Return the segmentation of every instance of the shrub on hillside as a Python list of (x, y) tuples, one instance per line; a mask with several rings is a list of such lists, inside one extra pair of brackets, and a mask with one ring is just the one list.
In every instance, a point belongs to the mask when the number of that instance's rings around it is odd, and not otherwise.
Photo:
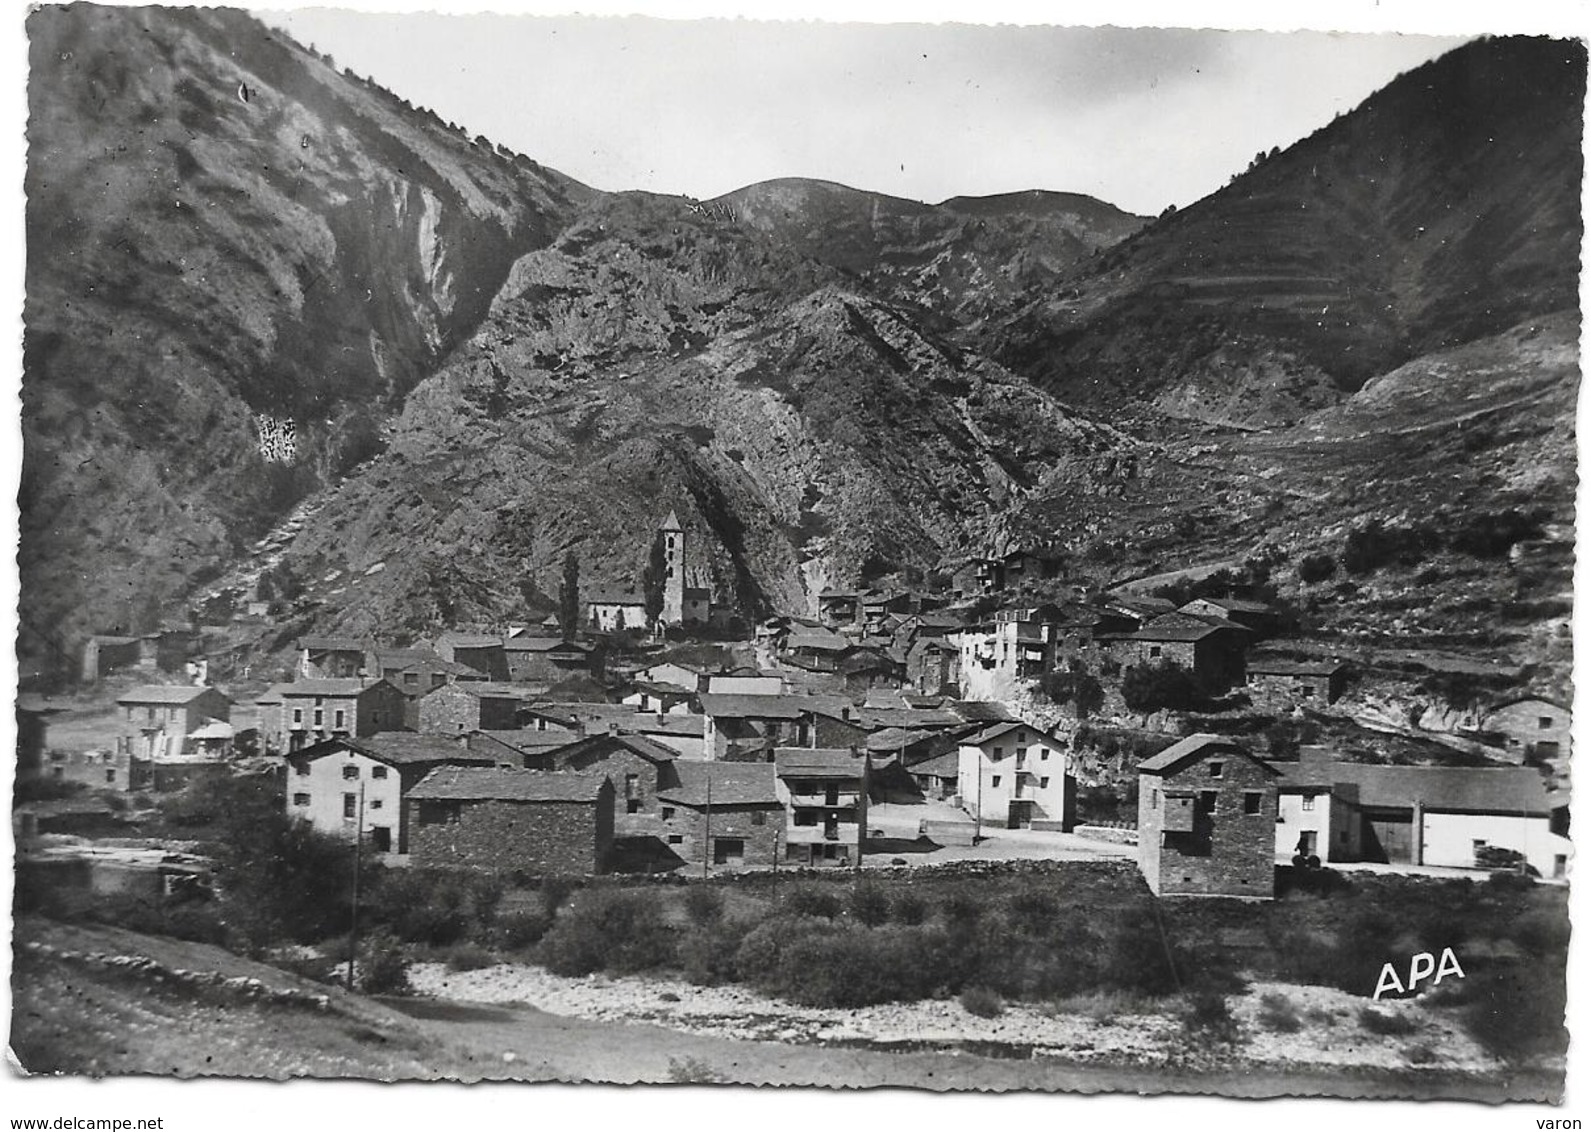
[(359, 971), (359, 987), (366, 994), (407, 994), (411, 989), (407, 972), (407, 963), (398, 940), (389, 933), (381, 932), (371, 936), (363, 946)]
[(1121, 683), (1122, 698), (1129, 711), (1146, 714), (1159, 710), (1186, 711), (1196, 709), (1201, 699), (1197, 685), (1191, 673), (1175, 663), (1164, 660), (1152, 665), (1139, 665), (1128, 670)]
[(960, 1005), (969, 1013), (977, 1017), (988, 1019), (998, 1017), (1004, 1013), (1005, 1005), (999, 994), (985, 987), (977, 986), (965, 988), (959, 997)]
[(913, 926), (922, 924), (926, 918), (926, 904), (920, 896), (908, 890), (896, 896), (890, 905), (890, 917), (898, 924)]
[(1258, 1018), (1260, 1025), (1270, 1031), (1282, 1033), (1296, 1033), (1302, 1028), (1302, 1020), (1296, 1007), (1289, 998), (1279, 993), (1272, 992), (1261, 996)]
[(1337, 567), (1336, 559), (1331, 554), (1321, 553), (1306, 555), (1300, 562), (1298, 568), (1298, 577), (1303, 583), (1311, 585), (1327, 580), (1335, 574)]
[(540, 909), (524, 909), (498, 914), (486, 938), (490, 946), (511, 951), (521, 950), (538, 943), (552, 926), (553, 918)]
[(787, 888), (782, 895), (783, 907), (788, 913), (799, 916), (812, 916), (833, 920), (841, 911), (841, 899), (827, 886), (816, 884), (802, 884)]
[(496, 965), (498, 961), (496, 957), (483, 948), (471, 943), (458, 943), (447, 950), (445, 961), (447, 968), (451, 971), (460, 972), (482, 969)]
[(1404, 1014), (1381, 1010), (1367, 1006), (1360, 1009), (1358, 1016), (1360, 1026), (1368, 1032), (1382, 1036), (1407, 1036), (1417, 1031), (1418, 1025), (1415, 1021)]
[(714, 986), (736, 981), (740, 976), (736, 961), (737, 954), (747, 932), (730, 924), (720, 923), (691, 930), (679, 939), (676, 948), (677, 961), (686, 979), (695, 985)]
[(1240, 1038), (1240, 1030), (1225, 995), (1213, 992), (1198, 992), (1189, 996), (1182, 1012), (1181, 1021), (1183, 1034), (1188, 1040), (1201, 1046), (1234, 1046)]
[(699, 927), (711, 925), (722, 919), (724, 902), (722, 892), (716, 888), (703, 885), (692, 885), (686, 891), (683, 902), (687, 916), (691, 922)]
[(871, 928), (886, 923), (889, 917), (889, 900), (880, 887), (868, 882), (861, 882), (851, 889), (848, 900), (850, 915), (858, 922)]
[(673, 937), (664, 924), (656, 893), (618, 890), (589, 892), (559, 916), (550, 931), (541, 940), (538, 951), (542, 964), (558, 975), (582, 975), (604, 970), (628, 974), (665, 965), (673, 960)]
[(1514, 1062), (1532, 1061), (1545, 1057), (1562, 1057), (1568, 1047), (1568, 1034), (1564, 1026), (1566, 1003), (1566, 970), (1561, 962), (1510, 962), (1470, 973), (1461, 988), (1467, 1001), (1462, 1008), (1465, 1028), (1487, 1051), (1497, 1057)]

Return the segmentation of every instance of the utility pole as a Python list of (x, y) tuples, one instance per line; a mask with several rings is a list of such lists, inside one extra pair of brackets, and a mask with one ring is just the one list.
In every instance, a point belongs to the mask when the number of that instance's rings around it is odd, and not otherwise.
[(349, 951), (346, 974), (346, 988), (352, 991), (354, 984), (354, 971), (358, 937), (360, 892), (362, 857), (362, 832), (365, 803), (365, 787), (363, 777), (361, 777), (355, 834), (355, 852), (351, 924), (349, 940)]
[(712, 843), (711, 832), (711, 812), (712, 802), (710, 762), (707, 767), (706, 780), (706, 796), (703, 856), (703, 878), (706, 879), (709, 875), (709, 866)]

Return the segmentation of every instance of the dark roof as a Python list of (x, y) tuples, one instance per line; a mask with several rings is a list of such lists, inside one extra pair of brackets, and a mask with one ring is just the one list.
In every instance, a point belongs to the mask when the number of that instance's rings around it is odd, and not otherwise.
[(775, 753), (775, 765), (780, 778), (818, 777), (822, 778), (843, 777), (859, 777), (864, 773), (865, 756), (859, 756), (847, 748), (776, 748)]
[(327, 636), (306, 636), (297, 641), (297, 647), (302, 650), (317, 651), (365, 652), (367, 647), (365, 642), (351, 638)]
[(454, 648), (476, 649), (481, 648), (502, 648), (504, 639), (493, 635), (458, 632), (445, 632), (438, 639), (438, 644), (446, 643)]
[(468, 750), (457, 738), (404, 732), (384, 732), (376, 735), (360, 738), (342, 738), (326, 740), (288, 755), (290, 760), (311, 760), (346, 750), (356, 751), (369, 757), (395, 766), (434, 763), (449, 761), (492, 765), (496, 758)]
[(599, 734), (576, 738), (552, 750), (552, 753), (561, 766), (586, 754), (601, 752), (612, 747), (619, 747), (630, 751), (654, 763), (667, 763), (676, 761), (679, 757), (676, 751), (640, 735), (604, 732)]
[(1274, 607), (1266, 603), (1234, 598), (1206, 598), (1193, 600), (1202, 600), (1210, 604), (1233, 612), (1260, 615), (1274, 614), (1276, 611)]
[(980, 745), (1018, 728), (1032, 729), (1036, 736), (1048, 737), (1047, 732), (1040, 726), (1019, 719), (996, 722), (960, 739), (962, 745)]
[(841, 636), (826, 629), (799, 628), (791, 630), (785, 640), (785, 648), (790, 650), (803, 649), (834, 652), (843, 651), (851, 647), (851, 642)]
[(472, 736), (479, 735), (514, 748), (524, 750), (545, 750), (569, 744), (570, 737), (567, 733), (531, 730), (474, 729), (468, 733)]
[(948, 707), (965, 721), (973, 723), (996, 722), (1014, 722), (1018, 718), (1005, 704), (995, 701), (953, 701)]
[(303, 679), (292, 682), (273, 685), (268, 691), (283, 696), (345, 696), (354, 695), (384, 683), (396, 690), (395, 686), (384, 680), (372, 681), (355, 677), (343, 678)]
[(1301, 661), (1282, 659), (1252, 658), (1245, 664), (1249, 674), (1293, 676), (1329, 676), (1342, 670), (1346, 667), (1342, 662), (1329, 660)]
[(533, 803), (559, 802), (566, 803), (597, 803), (607, 776), (565, 772), (554, 772), (498, 767), (438, 767), (408, 792), (409, 798), (419, 800), (488, 800)]
[(695, 691), (670, 683), (655, 681), (638, 680), (633, 683), (632, 690), (643, 692), (662, 697), (675, 697), (690, 698), (696, 695)]
[(172, 704), (186, 704), (204, 693), (217, 690), (209, 686), (189, 685), (149, 685), (132, 689), (120, 696), (116, 702), (120, 704), (145, 704), (149, 703)]
[(503, 646), (506, 651), (539, 652), (551, 651), (560, 647), (576, 647), (573, 642), (567, 642), (559, 637), (531, 636), (508, 637), (503, 640)]
[(959, 752), (951, 751), (911, 765), (907, 769), (912, 775), (926, 775), (944, 778), (959, 776)]
[(839, 716), (851, 709), (850, 702), (842, 697), (817, 695), (766, 695), (734, 693), (701, 693), (700, 700), (704, 714), (717, 717), (729, 717), (759, 719), (797, 719), (805, 713)]
[(1247, 757), (1272, 774), (1281, 774), (1275, 767), (1251, 754), (1248, 750), (1231, 738), (1204, 733), (1199, 733), (1185, 737), (1158, 754), (1138, 764), (1139, 773), (1163, 775), (1171, 773), (1180, 766), (1212, 751), (1228, 752)]
[(1185, 642), (1198, 641), (1227, 629), (1201, 621), (1197, 624), (1155, 625), (1146, 625), (1137, 631), (1130, 633), (1103, 633), (1097, 635), (1099, 640), (1141, 640), (1165, 642)]
[(507, 699), (522, 701), (530, 700), (535, 694), (534, 690), (526, 686), (492, 681), (477, 680), (459, 682), (450, 686), (456, 690), (478, 698)]
[(860, 725), (868, 729), (902, 728), (911, 729), (941, 729), (957, 727), (965, 722), (964, 718), (954, 711), (941, 708), (915, 708), (902, 706), (877, 708), (869, 707), (858, 708), (855, 714)]
[(873, 733), (867, 737), (866, 746), (869, 751), (893, 752), (934, 738), (940, 733), (934, 730), (910, 729), (892, 727)]
[(644, 597), (640, 592), (628, 587), (608, 586), (606, 587), (594, 587), (585, 594), (585, 604), (606, 604), (644, 606)]
[(1416, 767), (1350, 763), (1333, 760), (1302, 759), (1298, 764), (1286, 764), (1280, 785), (1329, 787), (1335, 796), (1342, 796), (1362, 807), (1410, 809), (1419, 802), (1425, 809), (1495, 814), (1546, 815), (1561, 801), (1549, 793), (1545, 777), (1531, 767)]
[(679, 785), (657, 792), (662, 801), (700, 808), (706, 806), (710, 790), (712, 806), (778, 805), (775, 765), (766, 763), (710, 762), (681, 762), (673, 764), (679, 780)]
[(433, 650), (424, 648), (391, 649), (378, 648), (371, 650), (376, 660), (378, 669), (401, 668), (422, 662), (440, 661), (440, 657)]

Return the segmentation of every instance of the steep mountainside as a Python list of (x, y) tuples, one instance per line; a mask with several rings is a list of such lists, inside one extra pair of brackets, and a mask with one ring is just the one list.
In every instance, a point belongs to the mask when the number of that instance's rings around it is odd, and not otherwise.
[(787, 248), (847, 272), (861, 284), (897, 302), (910, 303), (951, 319), (960, 329), (996, 312), (1006, 311), (1096, 251), (1113, 245), (1140, 228), (1147, 220), (1080, 194), (1034, 191), (983, 197), (957, 197), (933, 206), (827, 182), (792, 178), (759, 183), (728, 194), (706, 204)]
[(592, 204), (553, 247), (529, 254), (517, 264), (485, 325), (451, 365), (412, 394), (388, 452), (342, 488), (296, 541), (287, 564), (303, 578), (330, 579), (321, 623), (355, 631), (425, 632), (451, 621), (492, 621), (530, 611), (536, 594), (551, 594), (566, 551), (580, 555), (585, 584), (634, 584), (645, 562), (653, 531), (673, 507), (688, 530), (693, 578), (744, 611), (808, 609), (808, 590), (906, 568), (930, 569), (947, 553), (983, 542), (996, 518), (1049, 474), (1081, 484), (1112, 482), (1139, 447), (1112, 428), (1078, 417), (997, 366), (922, 329), (910, 311), (846, 288), (835, 270), (795, 257), (774, 254), (731, 219), (700, 214), (684, 199), (627, 194)]
[(1504, 330), (1527, 316), (1572, 307), (1576, 301), (1580, 236), (1581, 122), (1586, 72), (1586, 48), (1575, 41), (1516, 38), (1477, 41), (1404, 75), (1357, 108), (1281, 154), (1273, 154), (1200, 203), (1162, 219), (1100, 256), (1056, 293), (1044, 295), (987, 339), (997, 358), (1069, 400), (1102, 408), (1142, 400), (1181, 418), (1265, 425), (1293, 420), (1413, 357)]
[[(566, 177), (476, 140), (351, 75), (235, 10), (70, 6), (31, 12), (27, 195), (27, 275), (21, 559), (25, 650), (107, 626), (145, 627), (196, 576), (212, 573), (296, 500), (375, 451), (381, 419), (478, 324), (518, 255), (547, 243), (591, 191)], [(294, 421), (297, 448), (291, 460), (263, 460), (258, 444), (261, 421)]]

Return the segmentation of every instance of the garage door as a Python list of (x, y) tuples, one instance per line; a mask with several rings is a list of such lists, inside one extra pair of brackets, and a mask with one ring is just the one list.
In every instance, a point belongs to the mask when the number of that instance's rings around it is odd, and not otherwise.
[(1387, 813), (1383, 814), (1366, 814), (1364, 818), (1362, 849), (1362, 856), (1364, 860), (1390, 863), (1411, 863), (1413, 859), (1412, 846), (1412, 815), (1408, 813)]

